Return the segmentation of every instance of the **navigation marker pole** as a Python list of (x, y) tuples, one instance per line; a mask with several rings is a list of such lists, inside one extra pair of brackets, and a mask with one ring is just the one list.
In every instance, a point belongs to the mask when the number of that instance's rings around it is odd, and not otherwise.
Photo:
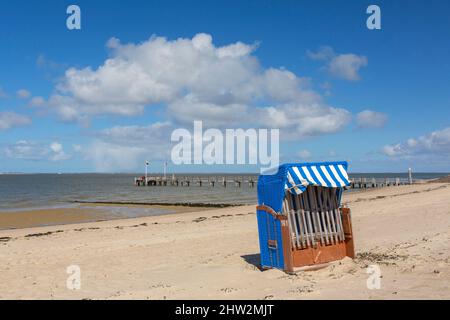
[(146, 160), (145, 165), (145, 185), (147, 185), (148, 179), (147, 181), (148, 170), (149, 162), (150, 161)]
[(164, 163), (164, 180), (166, 180), (167, 165), (167, 161), (165, 162)]

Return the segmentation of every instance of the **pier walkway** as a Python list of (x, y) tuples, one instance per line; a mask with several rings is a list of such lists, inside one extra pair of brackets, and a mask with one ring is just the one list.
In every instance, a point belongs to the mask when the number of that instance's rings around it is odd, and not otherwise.
[[(213, 187), (217, 186), (228, 187), (228, 186), (241, 187), (245, 185), (251, 188), (255, 187), (257, 184), (258, 176), (254, 175), (224, 176), (217, 175), (205, 176), (179, 176), (165, 177), (162, 175), (156, 175), (158, 176), (138, 177), (134, 178), (134, 184), (137, 186), (171, 186), (190, 187), (199, 186), (197, 187), (208, 186)], [(363, 177), (359, 178), (350, 178), (350, 188), (353, 189), (379, 188), (384, 187), (405, 185), (415, 183), (407, 178), (376, 178)]]

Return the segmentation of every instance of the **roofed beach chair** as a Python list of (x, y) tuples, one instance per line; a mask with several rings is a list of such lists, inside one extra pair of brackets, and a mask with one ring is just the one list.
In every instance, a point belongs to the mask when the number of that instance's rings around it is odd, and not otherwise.
[(290, 272), (294, 272), (295, 268), (322, 264), (341, 259), (347, 256), (354, 258), (354, 248), (350, 210), (341, 206), (341, 199), (343, 191), (350, 185), (347, 173), (348, 162), (324, 162), (322, 163), (307, 163), (285, 164), (278, 167), (277, 173), (270, 175), (260, 175), (258, 182), (258, 197), (257, 216), (261, 257), (261, 267), (266, 268), (277, 268)]

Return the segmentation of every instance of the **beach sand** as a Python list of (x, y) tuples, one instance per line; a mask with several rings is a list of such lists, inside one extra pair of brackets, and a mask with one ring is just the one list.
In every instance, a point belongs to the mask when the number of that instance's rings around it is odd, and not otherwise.
[[(259, 253), (255, 206), (244, 206), (150, 217), (0, 231), (0, 298), (39, 299), (415, 299), (450, 299), (450, 184), (434, 183), (409, 186), (390, 187), (346, 194), (343, 201), (351, 208), (357, 256), (355, 260), (347, 258), (322, 269), (289, 275), (279, 270), (259, 270)], [(81, 271), (81, 290), (69, 290), (66, 286), (67, 277), (66, 268), (71, 265), (78, 265)], [(368, 265), (378, 265), (382, 276), (380, 289), (367, 289)]]

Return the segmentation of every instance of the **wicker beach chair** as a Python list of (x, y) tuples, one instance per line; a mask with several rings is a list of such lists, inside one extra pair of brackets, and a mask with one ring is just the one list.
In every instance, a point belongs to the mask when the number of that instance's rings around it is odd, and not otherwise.
[(341, 259), (347, 256), (354, 258), (354, 247), (350, 213), (350, 209), (341, 206), (342, 193), (350, 184), (347, 172), (347, 162), (325, 162), (323, 163), (309, 163), (287, 164), (281, 165), (275, 174), (261, 175), (258, 180), (258, 199), (257, 214), (261, 260), (261, 267), (266, 268), (276, 268), (291, 272), (301, 267), (318, 265)]

